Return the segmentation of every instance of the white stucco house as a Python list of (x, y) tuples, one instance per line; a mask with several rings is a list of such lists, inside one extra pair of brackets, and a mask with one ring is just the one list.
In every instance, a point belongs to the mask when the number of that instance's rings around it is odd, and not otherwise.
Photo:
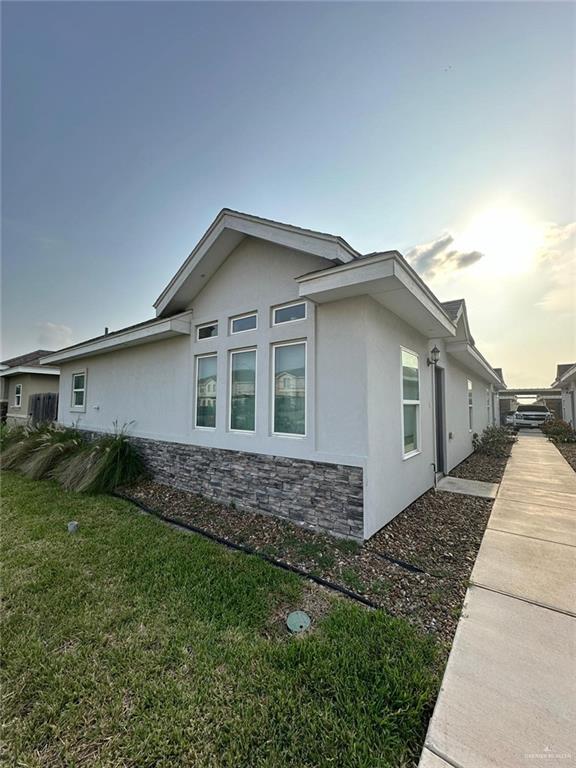
[(130, 432), (145, 457), (154, 478), (248, 509), (274, 514), (308, 526), (359, 539), (367, 539), (472, 452), (472, 436), (497, 420), (497, 393), (503, 381), (474, 345), (463, 300), (441, 304), (398, 251), (359, 254), (343, 238), (223, 209), (155, 303), (156, 318), (47, 355), (42, 362), (61, 367), (59, 422), (94, 432), (111, 431), (113, 422), (130, 424)]
[(551, 388), (557, 389), (561, 389), (562, 407), (562, 418), (573, 426), (576, 426), (576, 363), (569, 363), (565, 364), (558, 364), (555, 381), (551, 384)]

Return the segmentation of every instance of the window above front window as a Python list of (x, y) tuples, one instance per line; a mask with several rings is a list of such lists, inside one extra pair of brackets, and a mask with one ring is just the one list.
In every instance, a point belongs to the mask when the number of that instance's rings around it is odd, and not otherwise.
[(299, 302), (275, 308), (273, 311), (273, 324), (277, 325), (306, 319), (306, 302)]
[(196, 331), (197, 340), (202, 340), (218, 336), (218, 322), (212, 322), (197, 326)]
[(231, 318), (230, 325), (230, 333), (234, 334), (257, 329), (257, 313), (251, 313)]
[(72, 409), (80, 410), (84, 410), (85, 406), (86, 388), (86, 372), (79, 372), (72, 375), (72, 404), (71, 402)]

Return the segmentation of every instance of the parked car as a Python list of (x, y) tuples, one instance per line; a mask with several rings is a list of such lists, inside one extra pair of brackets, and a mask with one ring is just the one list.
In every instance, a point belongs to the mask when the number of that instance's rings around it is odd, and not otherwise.
[(545, 422), (553, 418), (553, 415), (545, 405), (532, 404), (528, 405), (519, 405), (513, 416), (513, 426), (516, 428), (539, 428)]
[(511, 412), (505, 415), (505, 425), (508, 426), (512, 426), (514, 422), (514, 412)]

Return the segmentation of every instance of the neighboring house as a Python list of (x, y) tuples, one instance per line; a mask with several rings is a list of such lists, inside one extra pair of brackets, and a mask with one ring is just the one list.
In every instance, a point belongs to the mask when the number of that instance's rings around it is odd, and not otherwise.
[(52, 352), (45, 350), (37, 350), (30, 353), (2, 361), (0, 365), (1, 394), (6, 423), (19, 424), (26, 423), (30, 417), (30, 398), (35, 395), (57, 395), (53, 398), (54, 412), (52, 418), (56, 415), (56, 401), (59, 389), (59, 367), (42, 365), (39, 360)]
[[(463, 299), (442, 305), (398, 251), (361, 255), (341, 238), (223, 209), (156, 302), (156, 318), (64, 349), (44, 358), (44, 363), (61, 365), (60, 422), (93, 432), (111, 430), (114, 421), (128, 426), (155, 479), (252, 510), (278, 515), (305, 525), (360, 539), (368, 538), (472, 452), (472, 436), (494, 422), (497, 393), (505, 385), (474, 345)], [(429, 364), (434, 347), (439, 355), (437, 364)]]
[(557, 367), (556, 379), (551, 385), (552, 388), (561, 390), (562, 404), (562, 418), (574, 426), (576, 426), (576, 363), (570, 363), (566, 364), (559, 364)]

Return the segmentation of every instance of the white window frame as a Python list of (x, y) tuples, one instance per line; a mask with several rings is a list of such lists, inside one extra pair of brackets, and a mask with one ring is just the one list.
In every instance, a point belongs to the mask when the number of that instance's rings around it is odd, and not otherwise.
[[(272, 344), (271, 367), (272, 374), (271, 377), (271, 436), (292, 439), (302, 439), (308, 437), (308, 346), (306, 338), (297, 340), (285, 341)], [(275, 351), (277, 347), (304, 345), (304, 425), (305, 429), (303, 434), (296, 433), (274, 432), (275, 416), (275, 364), (276, 362)]]
[[(229, 323), (229, 331), (230, 335), (237, 335), (243, 333), (255, 332), (258, 328), (258, 311), (252, 311), (231, 317), (230, 316)], [(254, 328), (250, 328), (242, 330), (237, 331), (233, 330), (233, 325), (235, 321), (250, 317), (254, 317), (256, 321)]]
[[(400, 346), (400, 383), (401, 405), (401, 444), (403, 461), (418, 455), (422, 452), (421, 438), (422, 434), (421, 427), (421, 407), (420, 388), (421, 384), (420, 365), (420, 359), (418, 353), (408, 348)], [(417, 362), (419, 400), (404, 400), (404, 389), (402, 355), (403, 352), (416, 356)], [(416, 448), (406, 453), (404, 450), (404, 405), (417, 405), (416, 426)]]
[[(217, 353), (210, 353), (206, 354), (198, 355), (195, 358), (195, 372), (194, 395), (194, 428), (200, 430), (208, 431), (212, 432), (216, 430), (217, 426), (218, 410), (218, 357)], [(214, 427), (198, 425), (197, 421), (198, 415), (198, 399), (199, 369), (199, 360), (208, 358), (216, 358), (216, 418)]]
[[(219, 333), (218, 322), (217, 320), (213, 321), (207, 322), (196, 326), (196, 342), (203, 342), (208, 341), (211, 339), (217, 338)], [(216, 334), (205, 338), (200, 338), (199, 333), (201, 329), (213, 326), (217, 327), (216, 328)]]
[(467, 379), (467, 395), (468, 411), (468, 415), (469, 433), (472, 433), (473, 429), (473, 383), (471, 379)]
[[(272, 308), (272, 326), (284, 326), (304, 321), (308, 318), (308, 305), (307, 301), (294, 301), (289, 303), (276, 306)], [(276, 322), (276, 313), (278, 310), (287, 309), (304, 304), (304, 317), (291, 320)]]
[[(78, 370), (72, 373), (71, 390), (71, 410), (78, 412), (86, 412), (87, 381), (87, 370)], [(84, 388), (75, 388), (75, 378), (78, 376), (84, 376)], [(82, 405), (75, 405), (75, 392), (83, 392), (83, 400)]]
[(21, 408), (22, 396), (22, 384), (20, 383), (15, 384), (14, 398), (14, 402), (13, 407), (17, 408)]
[[(258, 353), (256, 347), (248, 347), (239, 349), (231, 350), (229, 356), (228, 389), (229, 389), (228, 400), (228, 429), (230, 432), (251, 435), (256, 433), (257, 425), (258, 380)], [(255, 372), (254, 417), (254, 430), (244, 430), (236, 429), (231, 426), (232, 414), (232, 367), (233, 355), (247, 352), (255, 352)]]

